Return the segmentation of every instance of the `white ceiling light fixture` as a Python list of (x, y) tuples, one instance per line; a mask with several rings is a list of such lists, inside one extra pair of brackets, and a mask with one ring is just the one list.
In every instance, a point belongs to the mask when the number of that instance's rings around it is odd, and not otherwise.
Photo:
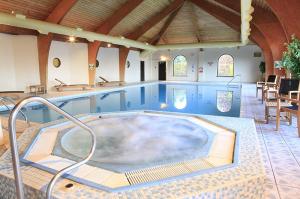
[(107, 43), (107, 47), (110, 48), (111, 47), (111, 43)]
[(73, 36), (69, 36), (69, 40), (68, 38), (69, 42), (74, 43), (76, 40), (77, 39)]

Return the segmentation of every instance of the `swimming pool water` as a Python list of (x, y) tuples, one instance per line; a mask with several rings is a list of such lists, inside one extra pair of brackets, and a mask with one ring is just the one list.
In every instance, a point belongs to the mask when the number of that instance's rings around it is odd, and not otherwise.
[[(126, 111), (141, 110), (149, 110), (175, 112), (210, 115), (224, 116), (239, 117), (240, 113), (240, 86), (236, 85), (228, 87), (224, 85), (185, 84), (173, 83), (152, 83), (143, 85), (126, 87), (119, 90), (104, 92), (95, 93), (85, 96), (78, 96), (71, 99), (54, 101), (54, 104), (61, 108), (72, 115), (91, 113)], [(42, 105), (29, 105), (24, 112), (26, 113), (30, 121), (39, 122), (43, 123), (63, 118), (62, 116)]]

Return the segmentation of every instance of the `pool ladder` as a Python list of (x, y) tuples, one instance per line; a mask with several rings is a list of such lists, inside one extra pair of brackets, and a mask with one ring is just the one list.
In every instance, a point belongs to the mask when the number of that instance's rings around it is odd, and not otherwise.
[(233, 80), (234, 80), (238, 77), (239, 78), (239, 82), (241, 85), (241, 76), (240, 75), (236, 75), (226, 84), (227, 88), (231, 82), (232, 84)]
[(63, 115), (67, 119), (71, 121), (83, 129), (89, 132), (92, 138), (92, 146), (89, 153), (86, 158), (81, 161), (71, 165), (59, 171), (53, 177), (49, 183), (47, 188), (46, 195), (47, 199), (50, 199), (55, 184), (59, 178), (68, 172), (88, 162), (94, 153), (96, 146), (96, 136), (93, 130), (82, 122), (56, 106), (47, 100), (43, 98), (39, 97), (27, 97), (22, 100), (16, 104), (11, 113), (9, 119), (9, 136), (11, 148), (12, 159), (13, 167), (15, 182), (17, 199), (24, 199), (25, 197), (24, 192), (24, 188), (21, 174), (20, 165), (16, 133), (16, 122), (17, 116), (23, 107), (29, 103), (34, 102), (38, 102), (44, 104), (58, 113)]
[[(10, 106), (6, 104), (7, 102), (13, 104), (15, 107), (16, 105), (15, 101), (8, 97), (4, 96), (5, 97), (0, 97), (0, 102), (9, 112), (13, 109), (9, 107)], [(30, 120), (29, 122), (28, 118), (25, 113), (21, 110), (20, 111), (21, 114), (28, 126), (30, 126)]]

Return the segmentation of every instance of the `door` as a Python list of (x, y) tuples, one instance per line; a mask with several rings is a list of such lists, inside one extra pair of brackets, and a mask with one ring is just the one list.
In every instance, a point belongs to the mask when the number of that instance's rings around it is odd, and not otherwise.
[(141, 81), (145, 81), (145, 63), (146, 62), (142, 61), (140, 63), (140, 79)]
[(159, 74), (158, 75), (160, 81), (165, 81), (166, 79), (166, 62), (162, 61), (159, 62), (158, 71)]

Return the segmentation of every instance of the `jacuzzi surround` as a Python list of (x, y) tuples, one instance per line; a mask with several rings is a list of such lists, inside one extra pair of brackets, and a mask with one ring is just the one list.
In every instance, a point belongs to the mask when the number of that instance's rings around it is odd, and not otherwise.
[[(232, 166), (237, 161), (234, 155), (236, 149), (236, 133), (221, 126), (205, 120), (200, 117), (183, 114), (166, 113), (156, 112), (141, 111), (139, 112), (128, 112), (103, 114), (101, 119), (106, 118), (129, 117), (135, 116), (160, 117), (170, 118), (175, 121), (183, 119), (195, 125), (203, 127), (208, 131), (214, 134), (211, 145), (206, 155), (192, 159), (179, 160), (176, 162), (171, 162), (161, 163), (157, 165), (152, 165), (148, 168), (134, 169), (124, 172), (110, 170), (90, 165), (85, 165), (65, 177), (78, 182), (107, 191), (118, 191), (141, 186), (152, 184), (156, 182), (164, 182), (169, 180), (181, 178), (185, 176), (194, 176), (207, 171), (207, 172), (221, 168)], [(56, 139), (59, 138), (60, 131), (64, 131), (73, 127), (69, 122), (65, 122), (58, 125), (50, 126), (41, 129), (27, 149), (22, 157), (22, 161), (31, 164), (35, 167), (51, 172), (55, 172), (73, 163), (72, 160), (55, 155), (53, 151), (57, 142)], [(87, 116), (84, 120), (94, 121), (99, 120), (98, 116)]]

